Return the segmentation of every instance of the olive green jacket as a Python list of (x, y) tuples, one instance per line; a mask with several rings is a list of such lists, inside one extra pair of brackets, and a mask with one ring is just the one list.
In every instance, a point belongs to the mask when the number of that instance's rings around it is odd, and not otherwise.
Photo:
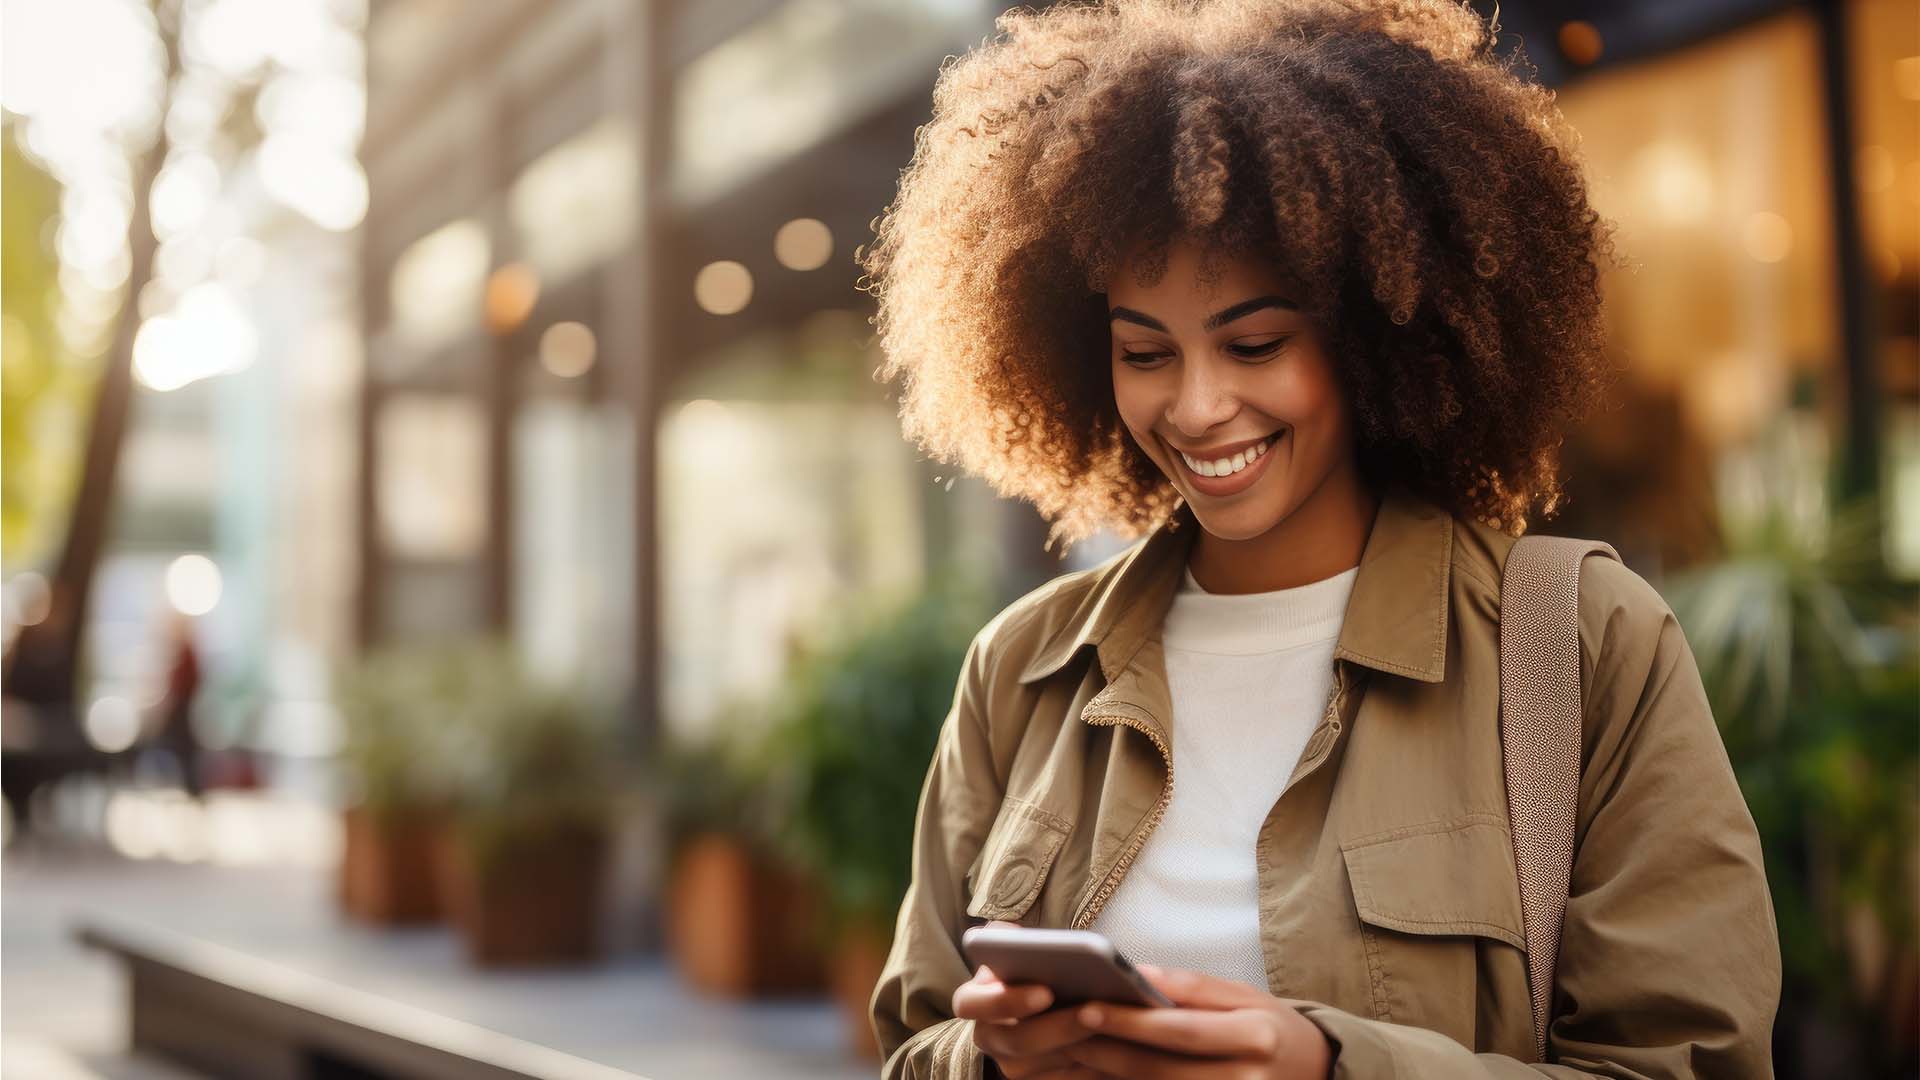
[[(1335, 652), (1335, 691), (1257, 839), (1259, 918), (1270, 991), (1317, 1004), (1302, 1011), (1337, 1045), (1336, 1077), (1771, 1077), (1770, 1033), (1781, 982), (1777, 937), (1754, 823), (1736, 785), (1690, 650), (1669, 608), (1646, 581), (1613, 559), (1585, 559), (1578, 585), (1585, 730), (1574, 861), (1558, 965), (1548, 1065), (1535, 1065), (1519, 891), (1509, 833), (1498, 726), (1498, 628), (1502, 564), (1514, 538), (1402, 493), (1386, 495), (1367, 540)], [(1011, 605), (979, 632), (968, 652), (920, 799), (910, 884), (870, 1011), (889, 1077), (982, 1077), (970, 1021), (951, 1016), (952, 991), (972, 974), (957, 944), (964, 928), (990, 918), (1043, 927), (1089, 927), (1164, 812), (1178, 777), (1159, 628), (1199, 528), (1184, 507), (1177, 519), (1098, 567), (1057, 578)]]

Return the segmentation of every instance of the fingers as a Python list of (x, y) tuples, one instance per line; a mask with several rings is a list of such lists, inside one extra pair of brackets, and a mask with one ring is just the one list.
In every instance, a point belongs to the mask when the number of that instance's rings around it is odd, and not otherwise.
[(1027, 1073), (1018, 1077), (1008, 1074), (1009, 1080), (1105, 1080), (1102, 1074), (1091, 1068), (1065, 1059), (1063, 1064), (1049, 1066), (1038, 1072)]
[(1089, 1031), (1073, 1009), (1060, 1009), (1043, 1015), (1001, 1024), (976, 1024), (974, 1030), (975, 1045), (997, 1059), (1041, 1057), (1088, 1037)]
[(1095, 1036), (1072, 1045), (1063, 1051), (1075, 1062), (1092, 1069), (1101, 1077), (1124, 1077), (1130, 1080), (1209, 1080), (1226, 1075), (1245, 1075), (1249, 1065), (1184, 1056), (1118, 1039)]
[(1001, 982), (983, 967), (974, 979), (957, 987), (952, 998), (953, 1016), (992, 1023), (1002, 1023), (1019, 1020), (1043, 1012), (1053, 1004), (1053, 994), (1047, 987), (1036, 984), (1018, 984), (1010, 986)]
[(1141, 1008), (1102, 1004), (1083, 1006), (1077, 1012), (1080, 1022), (1090, 1031), (1173, 1052), (1214, 1057), (1242, 1057), (1265, 1058), (1274, 1053), (1279, 1043), (1279, 1033), (1270, 1008), (1221, 1011), (1195, 1008)]
[(1234, 980), (1224, 979), (1194, 971), (1139, 963), (1136, 968), (1157, 988), (1177, 1005), (1193, 1008), (1221, 1010), (1270, 1006), (1274, 998), (1269, 992)]
[[(1060, 1052), (1040, 1058), (1023, 1058), (987, 1056), (998, 1069), (998, 1074), (1008, 1080), (1037, 1080), (1071, 1074), (1073, 1070), (1086, 1069)], [(994, 1072), (990, 1069), (986, 1075), (993, 1076)]]

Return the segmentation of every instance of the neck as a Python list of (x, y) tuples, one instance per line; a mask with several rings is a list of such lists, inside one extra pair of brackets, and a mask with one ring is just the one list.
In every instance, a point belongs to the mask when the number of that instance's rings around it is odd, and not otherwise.
[(1199, 585), (1209, 593), (1242, 594), (1292, 588), (1319, 581), (1358, 566), (1380, 502), (1361, 480), (1352, 461), (1333, 471), (1295, 510), (1263, 534), (1245, 539), (1223, 539), (1202, 530), (1195, 540), (1188, 567)]

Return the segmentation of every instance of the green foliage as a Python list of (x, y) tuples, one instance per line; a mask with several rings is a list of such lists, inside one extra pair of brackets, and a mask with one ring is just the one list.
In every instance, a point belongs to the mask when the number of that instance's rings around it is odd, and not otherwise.
[(59, 303), (58, 260), (47, 244), (59, 215), (60, 183), (19, 147), (21, 125), (8, 116), (0, 146), (0, 266), (0, 549), (4, 549), (8, 573), (40, 563), (49, 545), (58, 539), (64, 513), (78, 479), (80, 438), (86, 406), (98, 377), (98, 363), (85, 363), (68, 351), (55, 323)]
[[(760, 849), (776, 843), (784, 811), (766, 747), (750, 744), (737, 735), (704, 741), (681, 740), (669, 742), (657, 756), (649, 788), (661, 794), (670, 848), (676, 853), (685, 842), (701, 833), (722, 833)], [(745, 729), (740, 723), (722, 723), (722, 730), (736, 733)]]
[(984, 587), (948, 574), (941, 585), (913, 599), (854, 618), (822, 642), (805, 650), (789, 678), (790, 689), (774, 703), (776, 723), (768, 748), (792, 805), (785, 836), (796, 857), (820, 875), (836, 922), (889, 925), (909, 881), (913, 825), (919, 794), (941, 725), (952, 704), (962, 660), (973, 635), (991, 614)]
[(534, 679), (509, 647), (494, 643), (470, 643), (441, 649), (396, 651), (375, 656), (343, 682), (341, 701), (347, 720), (346, 757), (369, 809), (383, 813), (416, 806), (449, 810), (483, 870), (508, 848), (570, 831), (596, 831), (606, 827), (613, 803), (628, 784), (635, 749), (608, 711), (572, 691)]
[(337, 677), (335, 697), (344, 723), (342, 757), (354, 800), (376, 815), (389, 818), (422, 811), (445, 809), (453, 802), (453, 780), (447, 755), (455, 730), (471, 724), (476, 692), (471, 684), (476, 675), (467, 657), (460, 652), (395, 650), (372, 654)]
[[(1881, 530), (1877, 505), (1863, 501), (1835, 514), (1823, 537), (1797, 527), (1777, 508), (1729, 531), (1725, 560), (1676, 578), (1665, 593), (1683, 625), (1765, 849), (1788, 985), (1783, 1015), (1799, 1001), (1849, 1028), (1862, 1047), (1892, 1045), (1883, 1014), (1894, 988), (1868, 985), (1877, 971), (1895, 978), (1917, 943), (1913, 880), (1920, 801), (1920, 642), (1916, 642), (1917, 591), (1888, 577), (1880, 556)], [(1849, 945), (1848, 927), (1863, 911), (1879, 926), (1878, 946)]]

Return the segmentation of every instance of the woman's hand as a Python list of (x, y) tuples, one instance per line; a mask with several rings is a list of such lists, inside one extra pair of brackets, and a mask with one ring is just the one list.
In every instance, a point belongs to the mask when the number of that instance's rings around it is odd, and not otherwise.
[[(1066, 1048), (1088, 1037), (1089, 1033), (1072, 1008), (1049, 1011), (1053, 995), (1047, 987), (1037, 984), (1005, 984), (984, 965), (977, 970), (972, 980), (957, 987), (951, 1000), (955, 1017), (974, 1019), (974, 1044), (993, 1061), (1007, 1080), (1093, 1080), (1098, 1073), (1075, 1062), (1065, 1054)], [(1015, 923), (996, 921), (987, 925), (1013, 927)]]
[(1136, 967), (1176, 1005), (1172, 1008), (1135, 1007), (1095, 1002), (1069, 1011), (1097, 1036), (1065, 1045), (1064, 1054), (1100, 1075), (1151, 1080), (1226, 1080), (1324, 1080), (1331, 1075), (1334, 1051), (1323, 1032), (1295, 1008), (1307, 1002), (1280, 998), (1250, 986), (1196, 972), (1141, 964)]

